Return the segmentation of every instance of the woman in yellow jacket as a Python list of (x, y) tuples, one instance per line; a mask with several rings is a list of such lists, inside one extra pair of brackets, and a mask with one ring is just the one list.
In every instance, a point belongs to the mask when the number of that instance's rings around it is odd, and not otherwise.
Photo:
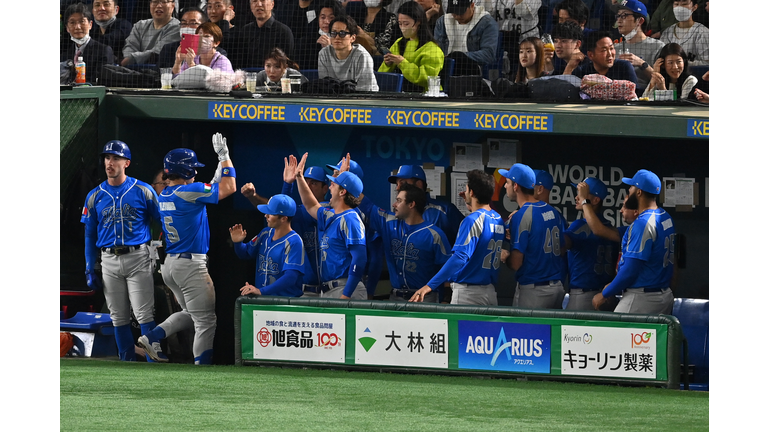
[(394, 72), (399, 71), (404, 76), (403, 91), (410, 92), (425, 92), (428, 87), (428, 76), (438, 76), (443, 66), (444, 58), (443, 52), (435, 42), (427, 21), (425, 12), (421, 5), (414, 1), (409, 1), (402, 4), (398, 10), (398, 21), (403, 37), (398, 39), (390, 48), (391, 52), (384, 55), (384, 61), (379, 68), (379, 72)]

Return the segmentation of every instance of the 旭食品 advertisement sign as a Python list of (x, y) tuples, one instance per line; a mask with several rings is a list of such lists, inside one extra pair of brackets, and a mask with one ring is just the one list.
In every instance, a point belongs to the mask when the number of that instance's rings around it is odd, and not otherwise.
[(562, 375), (575, 375), (632, 378), (642, 378), (655, 379), (657, 375), (658, 364), (657, 357), (657, 345), (658, 333), (656, 329), (573, 326), (562, 325), (561, 330), (562, 356), (561, 363)]
[(332, 363), (345, 363), (345, 314), (286, 312), (253, 310), (253, 355), (256, 360), (275, 360), (306, 361)]

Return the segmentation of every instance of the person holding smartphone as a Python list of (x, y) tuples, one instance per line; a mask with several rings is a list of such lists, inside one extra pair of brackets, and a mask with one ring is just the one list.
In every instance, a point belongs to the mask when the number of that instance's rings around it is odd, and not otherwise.
[(423, 92), (428, 89), (428, 76), (438, 76), (443, 66), (444, 54), (435, 41), (431, 32), (424, 9), (416, 1), (409, 1), (402, 4), (398, 10), (398, 24), (403, 36), (395, 41), (390, 50), (384, 53), (384, 61), (377, 71), (382, 72), (401, 72), (405, 80), (403, 84), (403, 91), (410, 92)]

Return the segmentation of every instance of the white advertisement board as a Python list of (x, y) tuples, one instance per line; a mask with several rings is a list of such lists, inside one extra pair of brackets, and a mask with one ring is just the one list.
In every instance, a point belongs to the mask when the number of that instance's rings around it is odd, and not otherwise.
[(358, 315), (356, 321), (355, 363), (367, 365), (442, 368), (448, 369), (448, 330), (447, 319), (432, 319), (372, 316)]
[(345, 314), (286, 312), (263, 311), (253, 311), (254, 359), (259, 360), (282, 360), (339, 363), (345, 363)]
[(561, 330), (561, 347), (562, 365), (561, 374), (566, 375), (578, 375), (589, 376), (656, 379), (657, 366), (657, 331), (653, 329), (629, 328), (612, 328), (562, 325)]

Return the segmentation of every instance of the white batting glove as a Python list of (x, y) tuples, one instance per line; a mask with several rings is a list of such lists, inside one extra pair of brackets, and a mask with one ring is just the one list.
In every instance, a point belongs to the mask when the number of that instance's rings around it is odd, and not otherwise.
[(226, 138), (223, 137), (221, 133), (217, 133), (213, 135), (212, 140), (214, 151), (217, 153), (219, 162), (230, 160), (228, 149), (226, 142)]
[(211, 184), (219, 183), (221, 180), (221, 170), (222, 172), (221, 160), (217, 165), (217, 170), (216, 168), (215, 174), (210, 183)]

